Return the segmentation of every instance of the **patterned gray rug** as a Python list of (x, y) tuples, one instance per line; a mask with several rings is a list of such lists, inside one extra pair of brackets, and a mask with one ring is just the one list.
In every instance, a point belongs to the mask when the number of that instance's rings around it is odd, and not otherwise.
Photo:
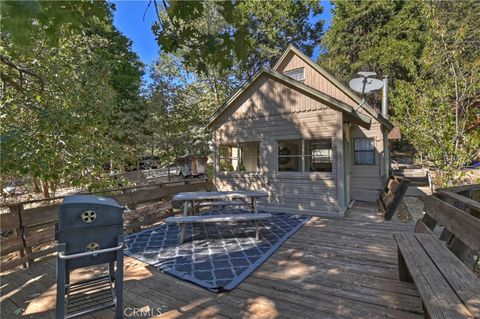
[[(277, 213), (272, 213), (272, 218), (260, 222), (261, 230), (261, 237), (260, 241), (255, 241), (255, 228), (252, 222), (244, 222), (233, 224), (220, 223), (196, 224), (187, 224), (186, 240), (184, 244), (179, 245), (179, 227), (175, 224), (167, 224), (127, 236), (125, 240), (128, 247), (125, 253), (130, 256), (145, 262), (166, 273), (183, 280), (191, 282), (214, 292), (219, 292), (232, 290), (244, 280), (275, 252), (283, 243), (309, 220), (308, 216)], [(213, 210), (202, 214), (219, 214), (224, 213), (219, 210)], [(232, 209), (230, 213), (247, 213), (241, 209)]]

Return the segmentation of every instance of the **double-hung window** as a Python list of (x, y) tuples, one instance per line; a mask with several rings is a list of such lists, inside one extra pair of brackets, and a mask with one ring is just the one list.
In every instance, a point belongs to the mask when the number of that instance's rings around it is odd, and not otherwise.
[(259, 142), (249, 142), (245, 143), (238, 143), (227, 145), (220, 145), (219, 150), (219, 170), (226, 172), (256, 172), (259, 170), (260, 158), (260, 151)]
[(239, 143), (240, 153), (240, 164), (239, 171), (246, 172), (255, 172), (259, 170), (260, 158), (260, 149), (259, 144), (261, 143), (255, 142), (249, 142), (247, 143)]
[(283, 140), (278, 142), (278, 171), (302, 172), (302, 140)]
[(305, 171), (310, 172), (332, 172), (332, 143), (331, 139), (318, 139), (316, 140), (309, 140), (305, 141), (305, 148), (306, 152), (305, 157)]
[(321, 139), (303, 140), (299, 139), (297, 140), (281, 140), (277, 141), (278, 149), (278, 171), (285, 172), (332, 172), (332, 139)]
[(219, 170), (222, 171), (229, 172), (233, 172), (237, 170), (239, 165), (239, 148), (235, 145), (220, 145), (219, 150)]
[(375, 160), (374, 139), (372, 138), (354, 138), (354, 161), (355, 165), (375, 165)]

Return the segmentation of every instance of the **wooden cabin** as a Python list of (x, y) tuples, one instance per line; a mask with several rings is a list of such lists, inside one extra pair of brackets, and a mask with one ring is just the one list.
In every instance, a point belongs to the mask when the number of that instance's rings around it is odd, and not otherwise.
[(264, 204), (265, 208), (280, 211), (309, 213), (313, 214), (343, 216), (346, 208), (352, 200), (373, 202), (377, 200), (389, 170), (387, 134), (394, 126), (377, 111), (366, 103), (356, 94), (293, 46), (289, 46), (273, 68), (263, 68), (248, 81), (215, 112), (208, 125), (213, 134), (213, 143), (215, 155), (214, 185), (220, 190), (263, 189), (270, 195)]

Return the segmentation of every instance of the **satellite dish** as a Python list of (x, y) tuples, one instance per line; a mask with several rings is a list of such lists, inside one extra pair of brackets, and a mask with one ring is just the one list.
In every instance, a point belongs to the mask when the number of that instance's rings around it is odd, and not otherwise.
[(361, 71), (361, 72), (356, 73), (360, 75), (363, 77), (373, 77), (377, 75), (376, 72)]
[(363, 77), (352, 79), (349, 83), (350, 88), (356, 92), (363, 94), (361, 95), (367, 94), (380, 89), (383, 87), (383, 81), (372, 77), (377, 75), (375, 72), (359, 72), (357, 73)]

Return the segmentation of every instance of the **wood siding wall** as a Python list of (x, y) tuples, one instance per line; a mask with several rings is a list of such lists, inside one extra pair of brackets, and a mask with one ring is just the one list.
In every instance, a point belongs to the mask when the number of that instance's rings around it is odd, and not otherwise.
[[(378, 122), (374, 121), (370, 130), (368, 130), (358, 126), (351, 126), (350, 131), (351, 144), (350, 151), (350, 167), (351, 199), (369, 202), (376, 202), (379, 198), (381, 190), (383, 186), (383, 154), (384, 150), (383, 145), (383, 136), (381, 130), (381, 126)], [(374, 138), (375, 148), (375, 165), (355, 165), (354, 158), (354, 139), (359, 137)]]
[[(307, 97), (284, 85), (265, 77), (258, 80), (223, 116), (222, 125), (216, 128), (214, 136), (214, 143), (218, 152), (218, 146), (223, 144), (241, 142), (260, 142), (260, 171), (256, 173), (235, 173), (219, 172), (217, 167), (214, 182), (218, 189), (226, 190), (245, 189), (264, 189), (268, 191), (270, 196), (263, 204), (283, 210), (299, 210), (315, 213), (322, 212), (336, 214), (338, 209), (336, 176), (337, 164), (336, 132), (341, 125), (341, 114), (308, 97)], [(277, 172), (277, 141), (288, 139), (303, 139), (332, 138), (333, 167), (332, 173), (316, 172)]]
[[(223, 190), (248, 189), (264, 189), (269, 192), (269, 197), (264, 203), (271, 207), (276, 207), (286, 210), (298, 210), (315, 213), (343, 214), (343, 156), (350, 157), (350, 180), (351, 190), (350, 194), (352, 199), (373, 201), (377, 199), (381, 186), (381, 156), (378, 152), (383, 152), (382, 134), (379, 123), (374, 120), (371, 131), (354, 125), (350, 129), (351, 138), (363, 136), (375, 137), (375, 146), (377, 151), (375, 166), (354, 166), (353, 155), (353, 141), (349, 150), (343, 155), (343, 140), (342, 135), (343, 123), (342, 114), (313, 99), (299, 93), (293, 89), (266, 76), (262, 75), (217, 118), (213, 126), (213, 140), (217, 158), (219, 145), (246, 142), (260, 142), (260, 171), (256, 173), (235, 173), (219, 172), (217, 162), (214, 182), (217, 188)], [(331, 173), (277, 172), (277, 141), (287, 139), (301, 139), (332, 138), (333, 167)], [(331, 96), (353, 107), (358, 106), (354, 101), (301, 58), (290, 52), (276, 70), (280, 72), (304, 67), (305, 73), (305, 84)]]
[(320, 73), (303, 60), (302, 58), (292, 52), (290, 52), (278, 67), (277, 71), (282, 73), (286, 71), (295, 69), (300, 68), (305, 68), (305, 84), (313, 88), (337, 99), (353, 107), (357, 106), (357, 103), (355, 102), (331, 82), (320, 74)]
[[(351, 126), (350, 133), (351, 142), (348, 156), (350, 157), (350, 183), (351, 189), (350, 194), (351, 199), (362, 201), (374, 202), (378, 199), (383, 184), (382, 180), (383, 156), (383, 137), (380, 124), (374, 119), (370, 130), (365, 129), (358, 126)], [(279, 66), (277, 71), (282, 72), (303, 67), (305, 68), (305, 84), (310, 86), (339, 100), (353, 107), (357, 107), (357, 103), (350, 98), (337, 87), (318, 73), (319, 72), (309, 65), (299, 56), (290, 52)], [(353, 155), (354, 137), (371, 137), (375, 138), (375, 165), (355, 165)]]

